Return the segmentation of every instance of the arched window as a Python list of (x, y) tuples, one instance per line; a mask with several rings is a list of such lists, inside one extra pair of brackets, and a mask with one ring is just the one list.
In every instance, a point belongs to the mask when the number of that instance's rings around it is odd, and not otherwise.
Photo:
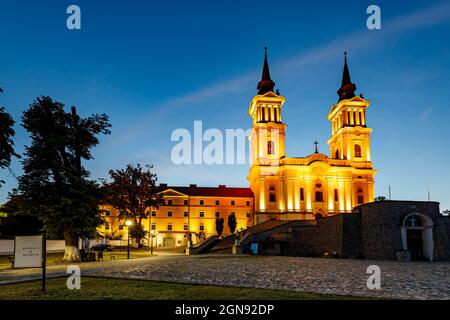
[(319, 181), (315, 183), (314, 193), (315, 195), (315, 201), (318, 202), (323, 202), (323, 194), (322, 183)]
[(335, 155), (335, 159), (339, 159), (339, 150), (336, 150)]
[(267, 153), (270, 155), (275, 154), (275, 150), (274, 141), (268, 141), (267, 144)]
[(316, 191), (315, 194), (315, 201), (318, 202), (323, 202), (323, 195), (322, 191)]
[(300, 201), (304, 201), (305, 200), (304, 193), (304, 188), (302, 188), (304, 187), (300, 188)]
[(339, 198), (338, 189), (334, 189), (334, 201), (337, 202), (339, 201)]
[(354, 149), (354, 156), (357, 158), (361, 158), (361, 146), (359, 144), (355, 144)]
[(276, 202), (276, 194), (275, 187), (271, 186), (269, 189), (269, 202), (274, 203)]

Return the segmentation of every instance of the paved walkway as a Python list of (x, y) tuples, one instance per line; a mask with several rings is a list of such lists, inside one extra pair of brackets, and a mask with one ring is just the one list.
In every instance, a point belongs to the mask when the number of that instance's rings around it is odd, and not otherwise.
[[(450, 262), (429, 263), (425, 262), (403, 263), (387, 261), (370, 261), (364, 260), (282, 257), (211, 255), (197, 255), (195, 256), (163, 256), (132, 260), (107, 261), (94, 264), (81, 264), (82, 274), (87, 275), (178, 282), (265, 288), (347, 295), (372, 296), (388, 298), (425, 299), (450, 299)], [(381, 270), (381, 290), (369, 290), (366, 286), (366, 282), (369, 275), (366, 271), (369, 265), (378, 265)], [(25, 270), (10, 271), (8, 276), (5, 272), (0, 272), (0, 283), (7, 278), (11, 279), (21, 277), (16, 272)], [(65, 266), (49, 267), (49, 275), (60, 275), (65, 274)]]

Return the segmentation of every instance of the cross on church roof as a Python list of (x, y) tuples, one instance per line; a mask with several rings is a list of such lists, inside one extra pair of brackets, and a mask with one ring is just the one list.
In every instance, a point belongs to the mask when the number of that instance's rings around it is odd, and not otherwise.
[(315, 146), (315, 153), (319, 153), (318, 150), (318, 144), (320, 144), (316, 141), (314, 142)]

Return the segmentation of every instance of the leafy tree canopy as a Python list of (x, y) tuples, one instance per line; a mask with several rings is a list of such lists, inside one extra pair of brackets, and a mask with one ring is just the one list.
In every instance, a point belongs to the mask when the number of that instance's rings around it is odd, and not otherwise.
[[(51, 233), (63, 233), (66, 241), (66, 260), (75, 260), (79, 259), (77, 244), (79, 237), (88, 237), (94, 234), (97, 227), (102, 221), (101, 215), (98, 208), (102, 195), (100, 188), (96, 183), (88, 179), (89, 173), (81, 164), (81, 159), (88, 160), (92, 159), (91, 149), (99, 144), (98, 134), (110, 134), (108, 116), (104, 114), (81, 118), (76, 114), (76, 110), (72, 107), (72, 112), (66, 112), (62, 103), (55, 101), (49, 97), (38, 97), (22, 115), (22, 125), (27, 131), (31, 138), (31, 145), (26, 147), (25, 157), (22, 161), (24, 174), (19, 178), (19, 187), (11, 196), (21, 198), (21, 213), (36, 214), (44, 224), (44, 229)], [(68, 247), (72, 247), (73, 254), (68, 254)]]
[(216, 219), (216, 231), (218, 236), (220, 237), (222, 235), (224, 228), (224, 219), (221, 217)]
[[(0, 107), (0, 169), (4, 169), (9, 167), (13, 156), (20, 157), (14, 150), (14, 142), (12, 139), (15, 134), (13, 127), (15, 122), (11, 116), (6, 111), (4, 107)], [(4, 181), (0, 179), (0, 187)], [(3, 92), (0, 87), (0, 93)]]
[[(105, 204), (111, 205), (119, 211), (119, 219), (129, 219), (133, 220), (137, 230), (141, 229), (142, 224), (142, 220), (148, 218), (151, 208), (158, 208), (162, 200), (162, 195), (158, 193), (158, 189), (156, 185), (157, 175), (152, 172), (153, 165), (145, 165), (143, 168), (140, 164), (134, 165), (128, 164), (125, 169), (109, 170), (110, 181), (104, 181), (103, 185), (106, 195), (105, 200)], [(139, 240), (143, 237), (138, 231), (132, 234)]]
[(234, 214), (230, 214), (228, 217), (228, 226), (230, 230), (231, 233), (234, 234), (237, 226), (236, 216)]

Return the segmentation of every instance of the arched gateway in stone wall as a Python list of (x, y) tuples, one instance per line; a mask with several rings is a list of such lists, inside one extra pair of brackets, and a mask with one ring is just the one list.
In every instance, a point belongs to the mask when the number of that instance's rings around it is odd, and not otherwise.
[(419, 213), (411, 213), (406, 215), (403, 221), (401, 228), (403, 250), (407, 250), (410, 252), (412, 260), (426, 260), (433, 261), (433, 250), (434, 246), (433, 239), (433, 228), (434, 224), (432, 219), (427, 215)]

